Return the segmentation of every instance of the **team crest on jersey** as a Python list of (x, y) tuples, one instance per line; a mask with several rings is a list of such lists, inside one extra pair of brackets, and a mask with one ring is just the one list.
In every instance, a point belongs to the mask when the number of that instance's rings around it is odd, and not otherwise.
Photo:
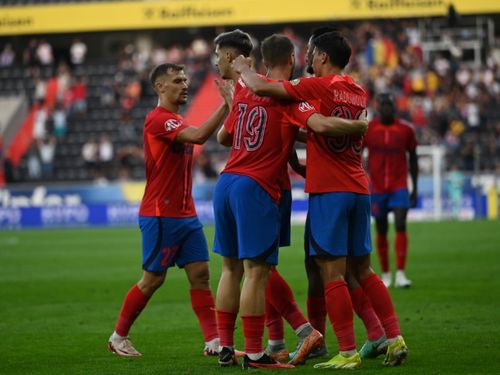
[(177, 120), (173, 119), (169, 119), (164, 123), (165, 129), (168, 132), (173, 130), (179, 127), (180, 127), (181, 123)]
[(299, 111), (304, 112), (304, 113), (315, 109), (312, 105), (307, 102), (301, 102), (298, 107)]
[(295, 79), (291, 81), (290, 80), (291, 85), (295, 86), (299, 84), (300, 82), (300, 78), (296, 78), (298, 79)]

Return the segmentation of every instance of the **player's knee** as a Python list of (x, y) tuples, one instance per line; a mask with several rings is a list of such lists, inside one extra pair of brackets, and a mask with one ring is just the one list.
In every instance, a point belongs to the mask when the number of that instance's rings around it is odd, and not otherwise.
[(165, 273), (156, 275), (157, 274), (153, 274), (149, 273), (142, 277), (138, 284), (139, 289), (145, 293), (147, 295), (152, 295), (157, 289), (161, 287), (165, 280), (166, 273), (165, 275)]
[(209, 284), (210, 275), (209, 274), (209, 269), (207, 268), (205, 269), (199, 269), (190, 279), (190, 283), (192, 288), (199, 289), (208, 288)]
[(406, 222), (396, 222), (395, 225), (396, 232), (405, 232), (406, 230)]

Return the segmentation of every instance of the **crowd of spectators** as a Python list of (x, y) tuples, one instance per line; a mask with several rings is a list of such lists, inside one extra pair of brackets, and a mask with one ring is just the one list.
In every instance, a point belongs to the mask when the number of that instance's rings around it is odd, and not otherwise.
[[(416, 22), (403, 20), (388, 22), (363, 22), (341, 28), (351, 41), (354, 53), (347, 71), (369, 91), (371, 114), (375, 113), (375, 100), (377, 93), (391, 92), (396, 98), (399, 114), (414, 124), (420, 145), (443, 145), (446, 151), (446, 168), (467, 171), (479, 170), (500, 172), (500, 88), (500, 46), (483, 46), (481, 65), (468, 60), (456, 44), (450, 43), (449, 49), (425, 55), (424, 41)], [(108, 135), (87, 140), (81, 151), (81, 157), (93, 177), (97, 180), (120, 178), (128, 180), (133, 162), (142, 159), (140, 129), (146, 109), (138, 115), (134, 110), (146, 93), (153, 94), (147, 77), (151, 67), (166, 61), (185, 65), (190, 81), (190, 97), (199, 89), (208, 71), (214, 70), (211, 41), (195, 36), (188, 44), (132, 43), (124, 45), (117, 54), (114, 74), (100, 82), (98, 93), (100, 105), (105, 108), (114, 109), (119, 108), (121, 112), (117, 132), (121, 147), (114, 147)], [(35, 116), (34, 135), (35, 142), (30, 151), (28, 165), (33, 165), (31, 175), (50, 179), (52, 171), (47, 165), (59, 140), (64, 139), (70, 116), (84, 116), (89, 109), (87, 102), (87, 77), (75, 75), (75, 68), (87, 62), (87, 45), (77, 38), (68, 47), (68, 58), (66, 62), (55, 61), (51, 44), (45, 39), (32, 39), (17, 60), (30, 67), (34, 85), (33, 100), (39, 108)], [(286, 27), (280, 31), (289, 37), (295, 45), (297, 74), (305, 74), (305, 58), (308, 34)], [(215, 177), (219, 168), (219, 155), (204, 153), (199, 159), (195, 167), (196, 180), (201, 181)], [(10, 44), (5, 44), (0, 55), (0, 66), (9, 66), (16, 62), (15, 52)], [(53, 67), (55, 74), (47, 78), (42, 73), (45, 67)]]
[[(87, 86), (85, 77), (74, 75), (69, 65), (64, 62), (55, 63), (50, 44), (43, 40), (38, 43), (33, 39), (23, 55), (25, 62), (29, 62), (30, 69), (29, 73), (33, 83), (32, 99), (34, 113), (33, 122), (33, 142), (28, 155), (28, 175), (30, 179), (35, 180), (42, 179), (47, 181), (54, 179), (54, 158), (57, 145), (65, 136), (68, 124), (68, 118), (84, 117), (87, 111)], [(30, 51), (36, 49), (37, 53), (33, 55)]]

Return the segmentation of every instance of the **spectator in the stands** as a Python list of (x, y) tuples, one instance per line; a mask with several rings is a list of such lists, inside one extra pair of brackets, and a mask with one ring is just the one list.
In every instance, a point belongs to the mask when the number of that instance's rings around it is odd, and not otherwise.
[(121, 99), (121, 106), (125, 112), (129, 112), (136, 104), (140, 100), (141, 92), (141, 86), (139, 78), (134, 77), (129, 80), (124, 88), (123, 95)]
[(52, 114), (54, 131), (54, 134), (58, 139), (63, 138), (66, 132), (67, 124), (67, 115), (64, 107), (61, 102), (58, 102)]
[(106, 79), (100, 87), (100, 102), (102, 106), (106, 107), (110, 107), (114, 105), (115, 103), (115, 93), (112, 81), (110, 79)]
[(30, 180), (39, 180), (42, 174), (41, 169), (41, 164), (39, 156), (38, 148), (36, 142), (33, 142), (30, 147), (28, 151), (27, 165), (28, 171), (28, 176)]
[(72, 98), (72, 111), (80, 115), (84, 115), (87, 110), (87, 89), (86, 78), (79, 76), (81, 77), (77, 77), (75, 82), (71, 88)]
[(38, 141), (38, 148), (41, 162), (42, 176), (43, 179), (48, 180), (53, 177), (54, 165), (54, 159), (56, 147), (57, 142), (55, 136), (48, 136), (41, 140)]
[(134, 145), (129, 145), (119, 149), (116, 154), (116, 159), (118, 160), (120, 167), (119, 171), (119, 175), (120, 179), (125, 181), (130, 178), (131, 169), (136, 161), (143, 160), (144, 156), (142, 148)]
[(33, 132), (33, 138), (36, 140), (41, 140), (45, 138), (47, 134), (47, 124), (48, 116), (47, 109), (43, 100), (38, 101), (36, 106), (37, 108), (34, 115)]
[(165, 48), (159, 44), (156, 44), (153, 50), (152, 56), (151, 58), (153, 67), (167, 62), (167, 52)]
[(89, 176), (93, 179), (97, 178), (96, 177), (96, 173), (98, 158), (98, 145), (96, 142), (94, 137), (92, 137), (82, 146), (81, 155), (83, 160)]
[(35, 102), (44, 101), (45, 99), (46, 92), (47, 88), (47, 82), (43, 79), (37, 74), (36, 73), (33, 80), (34, 84), (34, 89), (33, 98)]
[(24, 49), (23, 54), (23, 62), (25, 66), (28, 66), (32, 68), (38, 65), (37, 53), (38, 41), (35, 39), (31, 39), (28, 44), (28, 46)]
[(41, 39), (40, 42), (37, 47), (36, 54), (37, 58), (39, 62), (42, 66), (49, 66), (53, 64), (54, 60), (53, 51), (52, 52), (52, 47), (45, 39)]
[(63, 103), (71, 86), (71, 76), (70, 71), (68, 65), (64, 63), (60, 63), (57, 70), (57, 100)]
[(2, 67), (6, 67), (10, 66), (14, 63), (15, 57), (15, 52), (12, 47), (11, 43), (6, 43), (0, 55), (0, 66)]
[(86, 56), (87, 52), (87, 45), (78, 38), (75, 38), (70, 48), (70, 58), (71, 64), (76, 65), (80, 65), (84, 63), (85, 61)]
[(99, 177), (104, 180), (107, 180), (111, 178), (111, 170), (112, 164), (114, 157), (114, 152), (113, 145), (108, 135), (106, 134), (101, 135), (98, 149)]

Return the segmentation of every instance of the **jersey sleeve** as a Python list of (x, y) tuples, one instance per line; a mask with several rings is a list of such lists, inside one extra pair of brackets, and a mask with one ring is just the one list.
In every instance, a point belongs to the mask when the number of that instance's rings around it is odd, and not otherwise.
[(305, 129), (307, 128), (307, 122), (310, 117), (317, 112), (315, 106), (306, 101), (298, 103), (293, 103), (289, 105), (289, 113), (290, 117), (289, 119), (292, 124), (298, 127)]
[(232, 110), (226, 118), (223, 124), (224, 127), (229, 134), (233, 134), (234, 127), (234, 123), (235, 117), (234, 110)]
[(292, 100), (297, 101), (306, 101), (310, 100), (317, 99), (320, 94), (322, 86), (318, 78), (316, 77), (310, 77), (306, 78), (300, 78), (290, 81), (281, 81), (283, 84), (285, 89), (289, 95)]
[(175, 139), (179, 132), (188, 127), (182, 120), (182, 118), (176, 118), (166, 115), (155, 117), (152, 123), (147, 131), (155, 137), (160, 138), (167, 139), (171, 141), (175, 141)]

